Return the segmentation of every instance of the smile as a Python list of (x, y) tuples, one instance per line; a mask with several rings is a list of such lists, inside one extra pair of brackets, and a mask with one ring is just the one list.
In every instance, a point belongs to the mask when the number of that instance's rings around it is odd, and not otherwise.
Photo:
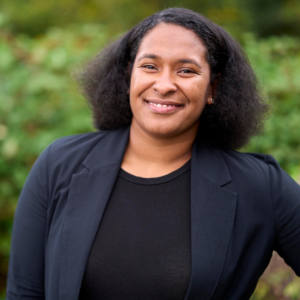
[(147, 102), (151, 105), (153, 105), (157, 107), (169, 107), (180, 106), (178, 105), (167, 105), (163, 104), (163, 105), (159, 103), (149, 102)]
[(183, 106), (184, 105), (176, 104), (171, 104), (167, 102), (165, 103), (162, 102), (162, 103), (155, 102), (144, 100), (149, 109), (156, 113), (169, 113), (180, 110)]

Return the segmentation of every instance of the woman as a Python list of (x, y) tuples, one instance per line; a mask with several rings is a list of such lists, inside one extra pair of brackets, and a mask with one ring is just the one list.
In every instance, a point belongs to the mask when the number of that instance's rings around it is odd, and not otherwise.
[(243, 146), (251, 137), (259, 132), (268, 107), (259, 92), (254, 74), (238, 44), (220, 27), (191, 10), (174, 8), (157, 13), (144, 20), (109, 47), (91, 62), (79, 78), (93, 111), (95, 127), (102, 131), (58, 139), (44, 151), (35, 164), (22, 191), (15, 216), (7, 293), (7, 299), (187, 299), (249, 299), (275, 249), (300, 276), (300, 187), (283, 171), (272, 157), (259, 154), (244, 154), (231, 150)]

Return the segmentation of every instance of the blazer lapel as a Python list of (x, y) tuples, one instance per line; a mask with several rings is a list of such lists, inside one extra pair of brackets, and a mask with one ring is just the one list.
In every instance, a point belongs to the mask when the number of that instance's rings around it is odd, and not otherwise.
[(81, 284), (89, 254), (96, 234), (119, 171), (128, 141), (129, 133), (129, 127), (107, 134), (95, 147), (87, 157), (83, 163), (87, 169), (82, 173), (73, 175), (68, 196), (68, 202), (64, 218), (65, 220), (62, 234), (60, 272), (59, 299), (78, 300)]
[[(86, 168), (82, 173), (73, 175), (69, 191), (68, 202), (64, 218), (65, 220), (62, 235), (60, 269), (59, 300), (78, 300), (81, 284), (89, 254), (96, 234), (118, 174), (128, 142), (130, 126), (126, 128), (117, 130), (104, 136), (87, 157), (83, 163)], [(236, 193), (220, 187), (232, 181), (220, 149), (194, 144), (193, 149), (191, 169), (191, 246), (192, 263), (190, 284), (185, 300), (205, 300), (210, 299), (216, 287), (222, 272), (235, 214), (236, 200)]]
[(184, 300), (207, 300), (211, 298), (220, 278), (225, 260), (235, 216), (237, 194), (221, 187), (232, 181), (224, 158), (220, 150), (216, 148), (194, 143), (193, 150), (191, 168), (191, 251), (192, 261), (190, 282), (187, 294)]

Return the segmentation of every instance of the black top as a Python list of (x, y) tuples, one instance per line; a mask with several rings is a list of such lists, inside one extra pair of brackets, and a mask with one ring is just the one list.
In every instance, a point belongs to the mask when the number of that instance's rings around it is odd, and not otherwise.
[(142, 178), (134, 176), (121, 169), (100, 225), (87, 263), (80, 294), (80, 299), (127, 300), (141, 299), (146, 300), (184, 300), (190, 280), (191, 261), (190, 182), (190, 161), (179, 169), (167, 175), (156, 178)]

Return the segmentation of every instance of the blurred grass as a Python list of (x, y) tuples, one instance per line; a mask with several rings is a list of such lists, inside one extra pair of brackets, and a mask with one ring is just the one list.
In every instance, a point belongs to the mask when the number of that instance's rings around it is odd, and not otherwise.
[[(6, 28), (4, 15), (0, 15), (0, 165), (0, 292), (4, 292), (10, 244), (10, 237), (14, 212), (18, 197), (27, 175), (33, 163), (42, 150), (54, 140), (62, 136), (86, 132), (93, 130), (89, 110), (71, 75), (73, 70), (108, 42), (108, 31), (105, 26), (88, 24), (69, 26), (63, 29), (57, 27), (50, 28), (45, 34), (34, 37), (23, 34), (13, 34)], [(243, 151), (260, 152), (273, 155), (287, 172), (296, 179), (300, 179), (300, 141), (299, 137), (300, 93), (300, 38), (286, 36), (257, 39), (254, 34), (247, 33), (242, 35), (241, 41), (274, 109), (274, 115), (268, 120), (265, 133), (261, 136), (254, 139)], [(286, 273), (279, 271), (260, 281), (252, 300), (274, 299), (274, 286), (286, 280)], [(293, 279), (282, 292), (287, 299), (300, 299), (299, 283), (298, 279)]]

